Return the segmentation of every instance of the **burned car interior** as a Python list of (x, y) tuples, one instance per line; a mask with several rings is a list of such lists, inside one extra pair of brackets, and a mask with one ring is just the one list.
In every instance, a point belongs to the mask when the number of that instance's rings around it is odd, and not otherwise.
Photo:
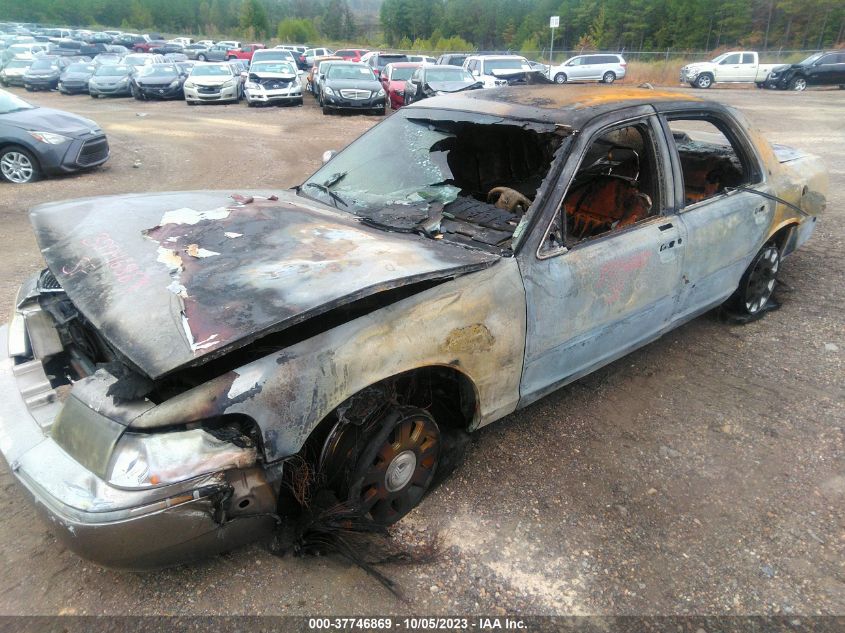
[[(423, 233), (436, 238), (464, 244), (497, 253), (509, 249), (515, 229), (535, 198), (548, 173), (556, 152), (570, 131), (552, 126), (527, 126), (518, 121), (489, 117), (490, 121), (464, 120), (454, 114), (448, 119), (394, 116), (369, 134), (389, 136), (391, 143), (369, 143), (367, 155), (359, 155), (355, 143), (342, 155), (327, 164), (302, 186), (301, 192), (358, 215), (366, 223), (392, 230)], [(403, 161), (387, 158), (387, 153), (398, 151), (418, 168), (408, 171)]]
[(669, 123), (680, 161), (684, 179), (684, 190), (685, 204), (690, 205), (712, 197), (721, 193), (726, 189), (750, 183), (748, 163), (727, 134), (713, 121), (706, 120), (672, 119)]

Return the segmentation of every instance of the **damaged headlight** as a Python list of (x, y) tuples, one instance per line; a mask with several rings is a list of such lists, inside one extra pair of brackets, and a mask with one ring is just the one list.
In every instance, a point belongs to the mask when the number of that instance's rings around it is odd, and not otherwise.
[(177, 79), (176, 79), (172, 81), (169, 86), (171, 88), (175, 88), (179, 87), (180, 83), (181, 82)]
[(193, 89), (195, 86), (192, 82), (188, 81), (186, 81), (183, 87), (186, 88)]
[(262, 89), (262, 85), (258, 83), (252, 82), (247, 82), (245, 85), (246, 88), (252, 90), (260, 90)]
[(229, 442), (220, 440), (202, 429), (194, 429), (189, 431), (147, 434), (125, 433), (115, 446), (107, 478), (110, 484), (120, 487), (133, 488), (146, 488), (183, 481), (197, 476), (235, 468), (249, 467), (256, 462), (256, 448), (241, 448)]

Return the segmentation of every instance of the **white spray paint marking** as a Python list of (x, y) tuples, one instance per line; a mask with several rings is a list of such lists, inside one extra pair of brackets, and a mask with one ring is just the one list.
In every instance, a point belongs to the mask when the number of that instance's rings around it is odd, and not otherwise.
[(239, 375), (232, 384), (228, 393), (227, 397), (232, 400), (247, 392), (257, 386), (262, 374), (261, 368), (253, 368), (241, 373), (235, 370), (235, 373)]
[(243, 234), (232, 232), (224, 232), (224, 236), (231, 239), (242, 237)]
[(214, 220), (227, 218), (232, 211), (224, 206), (219, 208), (206, 211), (200, 211), (188, 208), (182, 208), (165, 212), (159, 226), (170, 224), (183, 224), (194, 225), (203, 220)]

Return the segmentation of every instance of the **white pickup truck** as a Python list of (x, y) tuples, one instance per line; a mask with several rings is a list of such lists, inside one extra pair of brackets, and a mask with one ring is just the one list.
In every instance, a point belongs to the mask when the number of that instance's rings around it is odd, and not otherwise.
[(688, 84), (693, 87), (707, 89), (715, 83), (755, 83), (759, 88), (763, 88), (770, 72), (778, 64), (760, 64), (758, 53), (746, 51), (732, 51), (721, 54), (709, 62), (698, 62), (686, 65), (680, 70), (680, 80), (682, 84)]

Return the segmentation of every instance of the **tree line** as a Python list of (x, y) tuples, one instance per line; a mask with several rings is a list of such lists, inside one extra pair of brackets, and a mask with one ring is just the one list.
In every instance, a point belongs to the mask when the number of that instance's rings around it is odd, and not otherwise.
[(437, 41), (442, 38), (459, 37), (484, 50), (505, 49), (536, 51), (547, 49), (550, 44), (549, 17), (560, 15), (560, 28), (556, 30), (554, 47), (559, 50), (588, 49), (623, 51), (704, 50), (738, 46), (762, 50), (785, 49), (818, 49), (845, 44), (845, 2), (840, 0), (627, 0), (384, 0), (380, 12), (380, 19), (388, 44), (402, 47), (417, 40)]
[(275, 36), (291, 42), (342, 41), (363, 40), (361, 44), (387, 44), (402, 48), (442, 48), (542, 50), (550, 46), (549, 16), (560, 15), (560, 28), (555, 31), (555, 50), (592, 49), (627, 51), (662, 50), (707, 50), (737, 46), (763, 50), (786, 49), (822, 49), (845, 43), (845, 2), (841, 0), (604, 0), (1, 0), (0, 19), (54, 25), (119, 27), (126, 30), (229, 36), (260, 39)]
[(358, 34), (358, 19), (364, 23), (376, 21), (381, 0), (1, 0), (0, 20), (52, 25), (90, 27), (118, 27), (124, 30), (147, 32), (152, 30), (170, 33), (186, 33), (213, 36), (238, 36), (245, 39), (277, 36), (298, 42), (315, 41), (322, 37), (332, 40), (350, 40)]

